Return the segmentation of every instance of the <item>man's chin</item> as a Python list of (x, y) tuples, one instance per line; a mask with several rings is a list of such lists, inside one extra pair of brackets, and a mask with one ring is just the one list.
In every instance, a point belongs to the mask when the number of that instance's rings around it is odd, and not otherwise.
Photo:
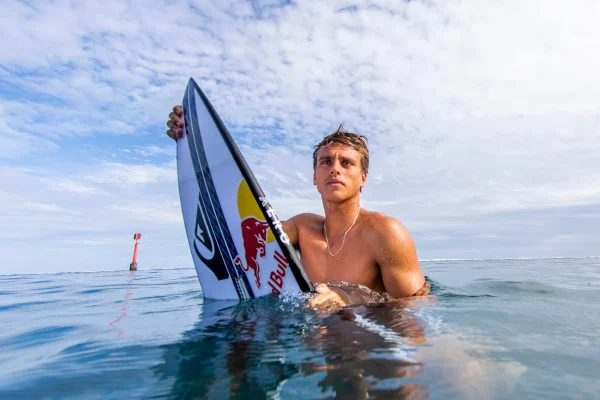
[(327, 194), (322, 194), (322, 198), (327, 201), (329, 202), (336, 203), (342, 203), (346, 201), (352, 197), (344, 193), (325, 193)]

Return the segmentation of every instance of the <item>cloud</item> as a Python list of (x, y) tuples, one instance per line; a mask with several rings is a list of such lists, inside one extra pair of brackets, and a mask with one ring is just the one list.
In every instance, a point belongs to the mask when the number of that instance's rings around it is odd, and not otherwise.
[(172, 163), (163, 166), (159, 166), (151, 164), (133, 165), (118, 163), (103, 163), (99, 169), (95, 169), (89, 172), (85, 177), (86, 180), (102, 184), (108, 184), (117, 186), (122, 188), (127, 186), (160, 182), (174, 182), (176, 179), (176, 165)]
[(65, 181), (66, 182), (60, 182), (56, 184), (56, 188), (76, 193), (87, 194), (97, 194), (100, 192), (96, 188), (86, 185), (81, 184), (81, 183)]
[(47, 212), (51, 213), (60, 212), (64, 210), (56, 204), (38, 203), (29, 202), (25, 202), (25, 203), (19, 205), (19, 207), (27, 210), (34, 211)]
[(147, 157), (152, 157), (160, 155), (164, 155), (173, 156), (173, 146), (164, 147), (160, 147), (153, 145), (149, 146), (142, 146), (133, 150), (142, 156)]
[[(582, 208), (597, 221), (600, 193), (595, 187), (600, 172), (597, 103), (600, 37), (595, 27), (600, 4), (584, 0), (566, 7), (559, 0), (489, 4), (471, 0), (455, 2), (330, 1), (189, 2), (177, 1), (154, 2), (150, 8), (131, 1), (38, 3), (11, 1), (0, 4), (0, 34), (11, 39), (0, 44), (0, 165), (7, 174), (1, 178), (3, 201), (48, 205), (28, 213), (9, 205), (3, 218), (9, 222), (0, 235), (12, 237), (43, 222), (45, 231), (68, 242), (69, 232), (88, 233), (104, 238), (155, 219), (165, 231), (163, 249), (175, 249), (174, 237), (181, 237), (172, 142), (164, 136), (165, 122), (173, 105), (181, 102), (184, 87), (190, 75), (199, 82), (231, 132), (279, 213), (287, 217), (299, 212), (321, 212), (321, 202), (312, 184), (312, 146), (341, 123), (368, 136), (373, 161), (362, 204), (401, 219), (409, 227), (426, 258), (456, 258), (476, 256), (589, 254), (595, 251), (587, 241), (562, 246), (549, 240), (560, 235), (598, 235), (579, 218)], [(559, 211), (571, 217), (562, 220), (577, 232), (566, 233), (544, 216), (543, 230), (523, 222), (540, 215), (552, 216)]]
[(52, 141), (30, 134), (20, 132), (12, 128), (10, 124), (10, 119), (7, 114), (5, 106), (0, 103), (0, 158), (15, 159), (33, 153), (37, 153), (50, 152), (58, 150), (58, 146)]

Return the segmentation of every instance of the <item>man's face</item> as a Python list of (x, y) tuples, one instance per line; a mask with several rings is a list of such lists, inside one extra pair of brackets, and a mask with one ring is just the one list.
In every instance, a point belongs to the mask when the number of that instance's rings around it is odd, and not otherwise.
[(367, 173), (361, 170), (361, 154), (353, 148), (337, 144), (330, 144), (320, 148), (317, 154), (317, 161), (314, 173), (313, 182), (324, 199), (330, 201), (343, 201), (357, 195), (366, 182)]

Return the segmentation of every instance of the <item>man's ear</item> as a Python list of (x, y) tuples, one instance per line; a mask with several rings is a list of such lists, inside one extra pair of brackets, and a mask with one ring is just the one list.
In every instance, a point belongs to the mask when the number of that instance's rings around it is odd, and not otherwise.
[(362, 171), (361, 174), (361, 188), (364, 187), (364, 186), (366, 183), (368, 173), (366, 171)]
[(315, 186), (317, 185), (316, 180), (316, 172), (314, 169), (313, 174), (313, 185)]

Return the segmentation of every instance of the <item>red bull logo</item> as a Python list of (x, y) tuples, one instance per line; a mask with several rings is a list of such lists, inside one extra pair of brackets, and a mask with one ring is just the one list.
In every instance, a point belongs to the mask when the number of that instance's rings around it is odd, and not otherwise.
[(260, 265), (260, 259), (265, 258), (267, 254), (267, 244), (273, 242), (275, 238), (266, 221), (263, 214), (256, 201), (245, 179), (239, 185), (237, 196), (237, 201), (238, 209), (241, 221), (241, 226), (244, 254), (244, 260), (238, 255), (234, 260), (235, 264), (242, 268), (244, 272), (248, 273), (252, 271), (257, 288), (261, 288)]
[(254, 275), (256, 284), (259, 289), (261, 287), (260, 274), (260, 266), (258, 259), (266, 256), (267, 232), (269, 228), (268, 222), (257, 219), (256, 217), (251, 216), (243, 219), (241, 223), (242, 234), (245, 257), (245, 266), (244, 264), (239, 256), (235, 258), (234, 262), (246, 272), (252, 270)]
[(286, 271), (289, 264), (287, 260), (279, 251), (275, 250), (274, 259), (277, 263), (277, 269), (271, 272), (270, 277), (268, 284), (271, 288), (273, 293), (280, 294), (280, 291), (283, 287), (283, 280), (286, 275)]

